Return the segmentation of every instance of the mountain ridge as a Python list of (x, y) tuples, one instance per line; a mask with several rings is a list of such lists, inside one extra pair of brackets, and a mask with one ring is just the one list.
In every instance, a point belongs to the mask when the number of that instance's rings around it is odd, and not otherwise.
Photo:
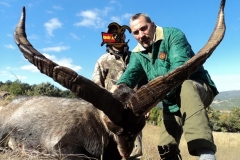
[(240, 90), (232, 90), (230, 91), (225, 91), (219, 92), (219, 94), (215, 96), (215, 97), (211, 105), (211, 107), (215, 110), (225, 110), (229, 111), (233, 109), (235, 107), (240, 107)]

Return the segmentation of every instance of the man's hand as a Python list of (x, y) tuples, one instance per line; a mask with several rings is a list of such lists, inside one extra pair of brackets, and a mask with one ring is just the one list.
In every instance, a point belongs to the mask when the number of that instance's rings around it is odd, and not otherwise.
[(114, 93), (119, 87), (119, 85), (113, 85), (111, 89), (110, 90), (111, 93)]

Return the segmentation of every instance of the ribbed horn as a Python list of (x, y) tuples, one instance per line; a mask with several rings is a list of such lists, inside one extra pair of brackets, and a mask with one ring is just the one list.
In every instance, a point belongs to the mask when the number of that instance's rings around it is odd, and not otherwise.
[(90, 80), (78, 74), (74, 71), (69, 68), (62, 66), (60, 66), (56, 63), (48, 59), (34, 48), (28, 40), (25, 31), (25, 21), (26, 17), (25, 10), (25, 6), (22, 9), (22, 14), (19, 22), (15, 30), (14, 35), (14, 39), (20, 50), (28, 61), (37, 67), (40, 71), (42, 73), (54, 79), (54, 80), (74, 93), (79, 97), (93, 104), (97, 108), (103, 111), (116, 125), (122, 122), (122, 116), (121, 112), (123, 111), (123, 104), (115, 98), (113, 97), (111, 93), (104, 89), (100, 87), (96, 84)]

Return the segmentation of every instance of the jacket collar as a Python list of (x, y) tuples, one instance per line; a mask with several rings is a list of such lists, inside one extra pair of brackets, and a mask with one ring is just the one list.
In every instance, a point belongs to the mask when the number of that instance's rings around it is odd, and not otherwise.
[[(154, 43), (158, 41), (163, 39), (164, 38), (163, 29), (162, 27), (158, 26), (156, 26), (156, 31), (154, 37), (154, 42), (153, 40)], [(141, 52), (146, 50), (139, 42), (136, 47), (131, 51), (133, 52)]]

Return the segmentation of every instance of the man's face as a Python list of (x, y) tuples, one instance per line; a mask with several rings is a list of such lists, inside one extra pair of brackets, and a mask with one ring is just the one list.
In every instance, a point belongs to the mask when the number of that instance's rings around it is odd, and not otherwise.
[[(116, 47), (112, 46), (113, 50), (118, 51), (122, 51), (123, 49), (123, 47)], [(109, 33), (113, 34), (117, 34), (117, 29), (113, 28), (115, 29), (110, 30)], [(126, 36), (124, 33), (121, 38), (123, 39), (121, 39), (124, 43)]]
[(138, 18), (130, 22), (130, 27), (134, 37), (142, 46), (146, 48), (152, 45), (155, 31), (155, 26), (153, 22), (151, 23), (146, 22), (146, 21), (145, 17), (141, 16), (138, 17)]

